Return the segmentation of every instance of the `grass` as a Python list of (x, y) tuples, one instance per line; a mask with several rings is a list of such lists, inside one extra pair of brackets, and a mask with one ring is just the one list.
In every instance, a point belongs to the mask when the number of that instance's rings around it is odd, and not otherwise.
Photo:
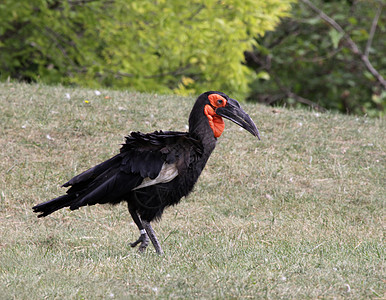
[(237, 126), (226, 121), (226, 129), (192, 194), (177, 206), (167, 210), (161, 221), (154, 226), (165, 252), (164, 256), (158, 257), (151, 246), (143, 256), (127, 244), (137, 238), (138, 232), (124, 205), (87, 207), (77, 211), (61, 210), (44, 219), (37, 219), (30, 209), (33, 205), (50, 199), (64, 192), (60, 185), (76, 174), (117, 153), (124, 136), (131, 131), (186, 130), (187, 120), (194, 99), (178, 97), (104, 90), (97, 96), (93, 90), (12, 83), (0, 83), (0, 90), (0, 154), (0, 299), (99, 299), (156, 298), (201, 298), (209, 299), (258, 298), (329, 299), (333, 298), (378, 299), (385, 296), (383, 224), (385, 196), (385, 120), (297, 110), (275, 109), (245, 103), (244, 108), (256, 122), (262, 134), (261, 143)]

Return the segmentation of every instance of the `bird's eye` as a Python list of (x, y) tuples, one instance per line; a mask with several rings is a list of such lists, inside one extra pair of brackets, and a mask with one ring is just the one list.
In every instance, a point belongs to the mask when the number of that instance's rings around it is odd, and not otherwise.
[(227, 99), (222, 96), (218, 94), (214, 93), (208, 96), (208, 99), (210, 103), (212, 106), (217, 108), (220, 107), (224, 107), (227, 103)]

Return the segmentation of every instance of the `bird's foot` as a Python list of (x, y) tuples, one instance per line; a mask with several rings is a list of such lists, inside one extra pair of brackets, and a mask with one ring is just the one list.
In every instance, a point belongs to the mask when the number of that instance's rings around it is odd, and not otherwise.
[(131, 245), (130, 246), (134, 248), (135, 247), (139, 244), (140, 244), (138, 250), (141, 253), (143, 253), (146, 249), (149, 243), (149, 239), (147, 234), (145, 233), (141, 233), (140, 237), (134, 242), (129, 244)]
[(142, 223), (145, 229), (146, 229), (146, 233), (147, 233), (155, 249), (157, 254), (162, 255), (164, 254), (160, 244), (157, 238), (153, 229), (150, 224), (150, 222), (143, 220)]

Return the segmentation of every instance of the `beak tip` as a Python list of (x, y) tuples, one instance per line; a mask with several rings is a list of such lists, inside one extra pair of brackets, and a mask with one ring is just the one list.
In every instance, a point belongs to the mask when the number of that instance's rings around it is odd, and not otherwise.
[(254, 121), (250, 120), (251, 122), (248, 127), (250, 128), (246, 128), (252, 135), (258, 138), (258, 140), (261, 140), (260, 133), (256, 126), (253, 122)]
[(259, 139), (257, 140), (261, 140), (260, 136), (259, 131), (256, 130), (257, 131), (253, 134)]
[(260, 140), (261, 140), (259, 132), (255, 124), (248, 114), (242, 109), (237, 101), (233, 99), (229, 99), (227, 105), (224, 107), (220, 107), (216, 109), (216, 113), (220, 116), (226, 118), (240, 126), (245, 129)]

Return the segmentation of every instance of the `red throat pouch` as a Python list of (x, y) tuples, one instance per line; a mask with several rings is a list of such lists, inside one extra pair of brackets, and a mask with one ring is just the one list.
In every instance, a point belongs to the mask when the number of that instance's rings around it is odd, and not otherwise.
[(217, 115), (214, 110), (210, 105), (206, 105), (204, 109), (204, 112), (208, 119), (209, 123), (210, 126), (216, 138), (220, 137), (225, 128), (225, 124), (221, 116)]

